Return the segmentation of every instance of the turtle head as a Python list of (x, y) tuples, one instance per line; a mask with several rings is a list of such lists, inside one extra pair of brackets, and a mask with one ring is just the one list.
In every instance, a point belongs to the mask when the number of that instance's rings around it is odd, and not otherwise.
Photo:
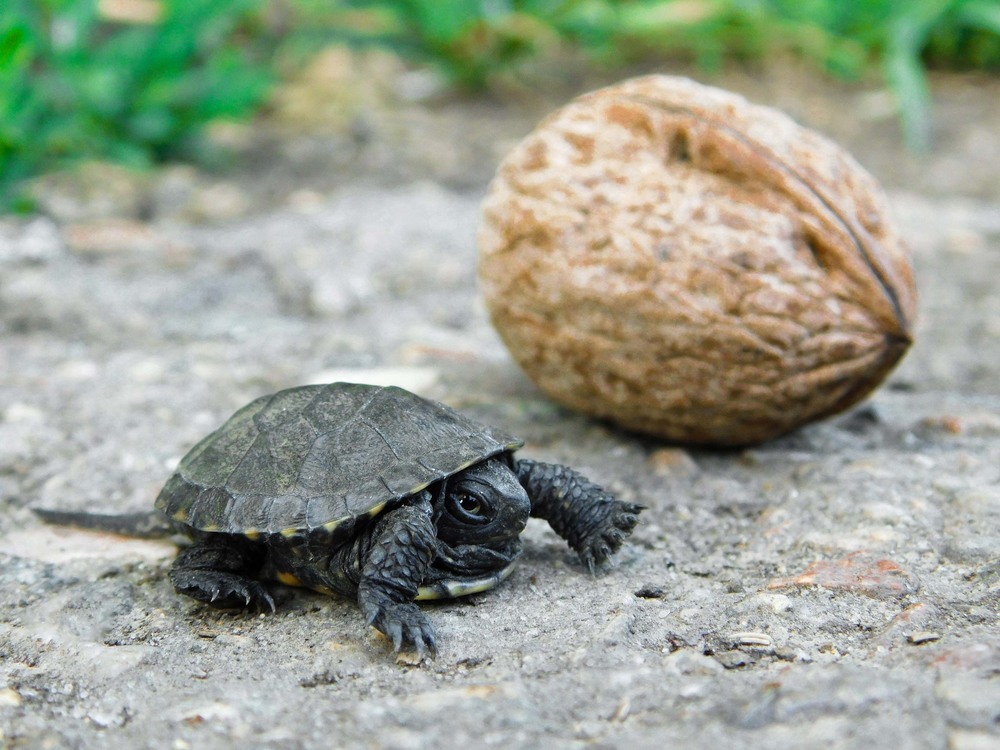
[(530, 502), (526, 492), (511, 469), (503, 460), (491, 459), (475, 465), (455, 475), (448, 480), (439, 502), (437, 526), (439, 537), (449, 545), (480, 545), (499, 548), (516, 539), (524, 529), (530, 513)]

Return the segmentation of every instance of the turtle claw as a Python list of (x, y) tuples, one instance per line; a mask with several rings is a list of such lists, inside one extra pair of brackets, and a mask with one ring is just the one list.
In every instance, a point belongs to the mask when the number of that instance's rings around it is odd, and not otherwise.
[(586, 549), (579, 554), (582, 562), (587, 568), (592, 576), (597, 576), (600, 571), (612, 564), (611, 557), (613, 553), (612, 548), (606, 543), (598, 542), (592, 547)]
[(393, 644), (393, 651), (398, 654), (406, 648), (411, 647), (416, 651), (418, 663), (428, 655), (433, 659), (437, 653), (437, 646), (433, 627), (426, 615), (413, 602), (405, 602), (384, 605), (370, 613), (366, 619), (369, 625), (374, 627), (386, 636)]
[(176, 589), (181, 593), (213, 606), (221, 608), (255, 608), (259, 610), (269, 609), (272, 614), (276, 611), (275, 602), (265, 586), (258, 581), (223, 571), (175, 569), (171, 573), (171, 579)]
[(639, 515), (646, 506), (618, 501), (610, 501), (601, 520), (580, 543), (577, 549), (581, 561), (589, 570), (592, 575), (596, 575), (599, 570), (611, 564), (612, 557), (620, 548), (639, 521)]
[(257, 601), (257, 606), (260, 611), (263, 611), (263, 605), (267, 605), (271, 614), (276, 613), (276, 605), (274, 600), (268, 591), (262, 586), (263, 591), (262, 596)]

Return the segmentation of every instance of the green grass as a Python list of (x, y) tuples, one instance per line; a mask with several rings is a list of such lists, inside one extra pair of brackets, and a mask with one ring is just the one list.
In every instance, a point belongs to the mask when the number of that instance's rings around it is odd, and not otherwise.
[(920, 150), (928, 146), (931, 111), (925, 65), (1000, 70), (1000, 0), (379, 0), (359, 0), (347, 4), (383, 13), (382, 38), (443, 70), (452, 80), (470, 87), (486, 86), (498, 72), (509, 71), (556, 43), (574, 45), (602, 63), (684, 56), (709, 69), (717, 69), (729, 60), (751, 60), (787, 52), (810, 60), (837, 77), (855, 79), (871, 71), (879, 72), (896, 97), (908, 144)]
[[(164, 3), (162, 19), (154, 23), (122, 23), (100, 17), (96, 0), (4, 0), (0, 5), (0, 191), (35, 173), (92, 158), (108, 159), (134, 166), (144, 166), (171, 157), (197, 156), (203, 127), (217, 118), (244, 118), (264, 102), (275, 77), (267, 55), (272, 45), (259, 21), (263, 0), (174, 0)], [(17, 203), (8, 191), (7, 204)]]
[(1000, 0), (159, 0), (131, 0), (141, 7), (162, 9), (160, 19), (143, 22), (115, 20), (100, 12), (97, 0), (0, 0), (0, 208), (18, 205), (12, 187), (28, 176), (94, 157), (143, 167), (166, 159), (203, 157), (204, 129), (217, 118), (246, 119), (264, 105), (275, 82), (325, 44), (336, 41), (387, 46), (414, 62), (436, 66), (454, 85), (474, 89), (488, 87), (501, 76), (516, 76), (524, 66), (571, 47), (601, 66), (682, 56), (708, 69), (779, 54), (798, 56), (843, 79), (879, 74), (896, 97), (907, 141), (917, 149), (928, 146), (932, 106), (926, 76), (928, 66), (1000, 71)]

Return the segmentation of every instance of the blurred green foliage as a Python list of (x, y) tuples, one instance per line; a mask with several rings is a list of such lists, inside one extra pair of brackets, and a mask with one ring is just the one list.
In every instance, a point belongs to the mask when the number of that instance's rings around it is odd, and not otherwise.
[(668, 55), (690, 57), (707, 69), (718, 69), (725, 59), (754, 59), (787, 52), (818, 62), (829, 72), (842, 78), (857, 78), (870, 69), (879, 69), (896, 97), (908, 142), (919, 149), (928, 145), (930, 103), (924, 65), (1000, 69), (1000, 0), (357, 0), (346, 4), (389, 13), (390, 22), (382, 29), (396, 45), (438, 65), (453, 80), (475, 87), (486, 85), (497, 72), (512, 69), (546, 48), (567, 43), (583, 49), (595, 60), (615, 64)]
[(112, 20), (100, 13), (97, 0), (3, 0), (0, 4), (0, 194), (24, 176), (86, 158), (104, 158), (139, 167), (175, 155), (189, 156), (198, 152), (201, 129), (215, 118), (245, 116), (264, 102), (274, 78), (268, 52), (272, 44), (260, 21), (264, 0), (173, 0), (135, 5), (139, 10), (159, 10), (160, 16), (141, 23)]
[[(925, 71), (927, 65), (1000, 69), (1000, 0), (0, 0), (0, 207), (6, 187), (27, 176), (85, 158), (105, 158), (140, 166), (167, 158), (199, 156), (205, 126), (218, 118), (244, 118), (261, 107), (276, 79), (330, 41), (387, 45), (410, 59), (437, 66), (452, 83), (471, 88), (487, 87), (497, 76), (515, 73), (524, 65), (569, 48), (581, 50), (595, 63), (611, 65), (681, 56), (714, 70), (730, 59), (751, 60), (784, 53), (810, 59), (838, 77), (853, 78), (879, 70), (897, 99), (907, 138), (917, 148), (928, 144), (930, 101)], [(113, 6), (153, 12), (153, 17), (124, 19), (108, 11)]]

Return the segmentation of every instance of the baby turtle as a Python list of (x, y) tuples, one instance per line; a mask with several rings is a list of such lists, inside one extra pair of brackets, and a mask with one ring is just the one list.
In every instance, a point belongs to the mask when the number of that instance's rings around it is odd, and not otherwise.
[(275, 607), (262, 581), (274, 581), (355, 597), (367, 622), (390, 638), (396, 651), (411, 646), (420, 655), (437, 651), (433, 626), (413, 601), (460, 596), (489, 589), (507, 577), (522, 548), (519, 536), (530, 516), (542, 518), (573, 548), (591, 572), (608, 560), (636, 525), (642, 506), (620, 502), (570, 468), (513, 457), (524, 442), (497, 428), (479, 424), (448, 407), (396, 387), (337, 383), (293, 388), (254, 400), (190, 450), (160, 493), (154, 506), (194, 541), (177, 556), (169, 575), (178, 592), (217, 606)]

